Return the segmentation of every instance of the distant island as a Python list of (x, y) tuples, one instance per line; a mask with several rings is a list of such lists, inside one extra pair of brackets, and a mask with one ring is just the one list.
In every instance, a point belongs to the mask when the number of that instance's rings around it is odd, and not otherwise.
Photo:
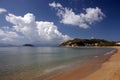
[(30, 47), (34, 47), (34, 45), (30, 44), (25, 44), (22, 46)]
[(69, 40), (60, 44), (59, 46), (73, 47), (84, 46), (120, 46), (120, 42), (109, 41), (102, 39), (82, 39), (76, 38), (72, 40)]

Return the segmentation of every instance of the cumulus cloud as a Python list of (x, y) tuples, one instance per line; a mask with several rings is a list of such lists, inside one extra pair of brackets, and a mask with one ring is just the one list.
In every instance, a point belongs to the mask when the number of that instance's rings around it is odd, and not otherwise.
[(52, 2), (54, 3), (49, 3), (49, 6), (55, 8), (57, 11), (57, 16), (59, 16), (61, 20), (60, 22), (64, 24), (67, 24), (75, 26), (79, 26), (81, 28), (85, 28), (83, 29), (89, 28), (90, 25), (96, 22), (97, 22), (101, 21), (104, 17), (105, 16), (103, 12), (102, 12), (100, 8), (96, 7), (97, 8), (88, 8), (84, 9), (84, 13), (82, 13), (76, 14), (72, 9), (65, 7), (64, 7), (59, 3), (58, 3)]
[(3, 8), (0, 8), (0, 14), (6, 12), (7, 12), (7, 10)]
[(71, 39), (68, 35), (64, 35), (60, 32), (58, 31), (57, 27), (53, 22), (41, 21), (37, 21), (35, 20), (35, 16), (33, 14), (29, 13), (28, 13), (23, 16), (17, 16), (13, 14), (9, 14), (6, 16), (6, 20), (12, 24), (14, 26), (8, 27), (4, 27), (0, 28), (0, 41), (3, 42), (8, 42), (8, 43), (12, 42), (16, 44), (17, 43), (21, 44), (26, 43), (40, 44), (43, 45), (47, 44), (45, 45), (59, 44), (61, 42), (65, 41), (69, 39)]
[(51, 2), (53, 3), (49, 3), (49, 7), (50, 6), (55, 8), (60, 7), (62, 8), (62, 5), (59, 3)]
[(0, 29), (0, 40), (1, 42), (5, 42), (10, 41), (10, 42), (16, 40), (18, 37), (19, 39), (19, 35), (15, 33), (17, 32), (10, 31), (7, 31)]

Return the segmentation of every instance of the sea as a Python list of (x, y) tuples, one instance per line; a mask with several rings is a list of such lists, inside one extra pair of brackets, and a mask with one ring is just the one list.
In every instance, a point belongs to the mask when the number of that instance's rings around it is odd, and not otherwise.
[[(0, 47), (0, 80), (35, 80), (34, 78), (37, 77), (51, 73), (57, 70), (63, 69), (71, 66), (77, 63), (81, 64), (94, 58), (98, 58), (96, 57), (107, 55), (112, 53), (116, 50), (114, 48), (96, 47)], [(30, 78), (25, 78), (28, 77)]]

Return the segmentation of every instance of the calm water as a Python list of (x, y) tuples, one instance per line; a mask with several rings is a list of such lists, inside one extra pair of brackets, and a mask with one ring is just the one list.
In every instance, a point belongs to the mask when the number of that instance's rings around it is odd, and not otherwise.
[(52, 69), (53, 71), (55, 67), (57, 70), (57, 66), (59, 68), (60, 66), (63, 67), (74, 63), (80, 61), (78, 62), (82, 62), (89, 59), (93, 58), (95, 56), (99, 56), (105, 54), (105, 53), (110, 51), (114, 49), (110, 48), (71, 48), (55, 47), (0, 47), (0, 76), (7, 75), (5, 74), (10, 74), (16, 72), (22, 72), (31, 70), (35, 70), (40, 72), (40, 74), (44, 73), (46, 71)]

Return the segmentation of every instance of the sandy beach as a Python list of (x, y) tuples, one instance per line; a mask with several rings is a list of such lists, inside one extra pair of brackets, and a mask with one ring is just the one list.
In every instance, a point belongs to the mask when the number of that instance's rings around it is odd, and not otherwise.
[(101, 59), (101, 57), (97, 59), (94, 61), (89, 62), (89, 63), (84, 65), (81, 67), (72, 67), (75, 69), (68, 71), (61, 71), (61, 74), (57, 74), (57, 72), (54, 76), (48, 75), (50, 76), (43, 76), (45, 77), (40, 79), (45, 80), (120, 80), (120, 47), (113, 47), (117, 49), (117, 52), (112, 55), (112, 56), (110, 55), (105, 57)]
[(73, 67), (58, 70), (53, 72), (49, 74), (40, 76), (39, 73), (39, 72), (33, 70), (29, 71), (26, 71), (21, 73), (17, 73), (11, 74), (6, 77), (7, 76), (2, 76), (2, 78), (0, 78), (0, 80), (4, 79), (5, 80), (9, 80), (7, 79), (12, 80), (120, 80), (120, 47), (113, 47), (117, 49), (117, 52), (113, 54), (111, 54), (104, 56), (100, 56), (93, 59), (89, 61), (88, 61), (81, 66), (79, 63), (75, 65), (71, 66)]
[(93, 73), (82, 79), (78, 79), (81, 80), (120, 80), (120, 47), (114, 47), (118, 49), (117, 53), (111, 56), (111, 58), (107, 61), (102, 64), (101, 68), (96, 71)]

